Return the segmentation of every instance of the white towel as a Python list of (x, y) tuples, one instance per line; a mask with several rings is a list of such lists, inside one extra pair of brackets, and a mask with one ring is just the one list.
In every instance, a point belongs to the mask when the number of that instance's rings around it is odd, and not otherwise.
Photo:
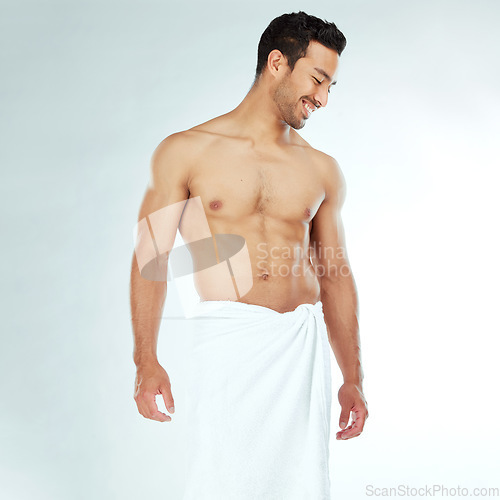
[(330, 350), (321, 300), (314, 304), (303, 303), (293, 311), (281, 313), (267, 307), (232, 301), (205, 301), (198, 304), (193, 318), (194, 326), (191, 339), (186, 400), (187, 455), (185, 500), (330, 500), (329, 451), (331, 402)]

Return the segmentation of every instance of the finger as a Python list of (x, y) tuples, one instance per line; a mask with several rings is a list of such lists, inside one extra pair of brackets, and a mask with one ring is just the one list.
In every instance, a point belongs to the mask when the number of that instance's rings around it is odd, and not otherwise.
[(351, 424), (343, 430), (339, 431), (336, 433), (337, 439), (343, 439), (344, 436), (350, 432), (351, 432), (354, 426), (354, 424)]
[(338, 439), (348, 439), (360, 435), (363, 430), (366, 417), (366, 411), (360, 410), (355, 410), (353, 413), (353, 424), (348, 428), (343, 431), (337, 432)]
[(171, 420), (171, 417), (160, 411), (159, 411), (156, 403), (155, 394), (151, 393), (141, 393), (137, 399), (138, 407), (140, 414), (146, 418), (158, 421), (167, 421)]
[(165, 387), (160, 388), (160, 391), (164, 401), (166, 407), (168, 412), (170, 413), (174, 413), (175, 411), (174, 400), (171, 391), (171, 389), (165, 386)]
[(339, 420), (339, 426), (341, 429), (345, 429), (349, 421), (350, 410), (345, 407), (342, 407), (342, 408)]
[(147, 411), (149, 415), (148, 418), (158, 421), (168, 421), (172, 418), (159, 410), (156, 401), (156, 395), (151, 394), (146, 400)]
[(360, 433), (363, 431), (365, 422), (367, 417), (367, 410), (362, 408), (360, 409), (355, 409), (354, 412), (355, 415), (354, 428), (358, 429)]
[[(355, 413), (353, 412), (351, 413), (350, 411), (352, 419), (349, 426), (343, 428), (343, 430), (337, 432), (336, 434), (336, 438), (338, 439), (342, 439), (346, 432), (350, 431), (353, 428), (355, 420)], [(349, 418), (345, 419), (349, 421)]]
[(151, 415), (150, 419), (162, 422), (167, 421), (171, 421), (171, 417), (162, 412), (158, 410), (157, 412)]
[(340, 439), (348, 439), (356, 436), (362, 433), (359, 427), (355, 425), (351, 426), (353, 427), (347, 430), (342, 432), (340, 437), (342, 438)]
[(354, 437), (362, 433), (354, 426), (350, 426), (350, 427), (343, 431), (339, 431), (337, 434), (337, 439), (348, 439)]
[(350, 434), (346, 434), (341, 431), (339, 431), (336, 436), (336, 439), (339, 440), (347, 440), (357, 436), (361, 434), (361, 433)]

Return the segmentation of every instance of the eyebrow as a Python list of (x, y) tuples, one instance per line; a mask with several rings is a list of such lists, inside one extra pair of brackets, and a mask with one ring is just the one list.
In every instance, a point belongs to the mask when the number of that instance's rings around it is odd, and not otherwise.
[[(315, 70), (323, 76), (329, 80), (333, 80), (332, 79), (324, 70), (320, 68), (314, 67), (314, 71)], [(335, 85), (337, 82), (337, 80), (336, 80), (329, 85)]]

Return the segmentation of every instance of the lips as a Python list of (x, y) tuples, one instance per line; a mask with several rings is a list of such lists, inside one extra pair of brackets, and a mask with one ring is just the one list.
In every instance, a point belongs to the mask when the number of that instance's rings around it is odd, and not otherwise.
[(302, 100), (302, 106), (305, 112), (307, 118), (308, 117), (309, 117), (316, 108), (315, 106), (308, 101), (303, 99)]

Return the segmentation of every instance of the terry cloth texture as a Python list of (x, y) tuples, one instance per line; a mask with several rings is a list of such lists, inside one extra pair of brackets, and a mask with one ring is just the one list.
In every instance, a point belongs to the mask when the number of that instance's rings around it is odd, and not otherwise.
[(322, 302), (301, 304), (293, 311), (281, 313), (267, 307), (233, 301), (205, 301), (199, 303), (191, 320), (193, 325), (190, 339), (186, 399), (186, 487), (182, 500), (330, 500), (329, 452), (331, 403), (330, 346), (324, 319)]

